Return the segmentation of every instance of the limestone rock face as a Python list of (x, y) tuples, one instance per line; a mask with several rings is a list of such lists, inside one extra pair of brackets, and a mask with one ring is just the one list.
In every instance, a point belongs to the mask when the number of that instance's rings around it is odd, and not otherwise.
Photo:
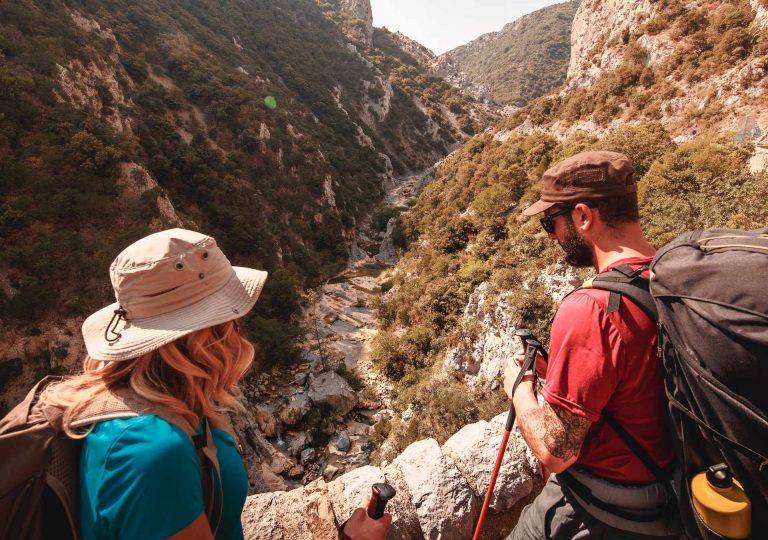
[(372, 44), (373, 35), (372, 8), (369, 0), (339, 0), (339, 6), (344, 13), (353, 18), (363, 22), (366, 45), (370, 47)]
[(443, 454), (437, 442), (433, 439), (427, 439), (412, 444), (393, 461), (392, 465), (400, 469), (412, 498), (423, 534), (425, 538), (439, 538), (443, 540), (461, 540), (471, 537), (473, 524), (480, 507), (480, 502), (451, 459)]
[[(490, 386), (496, 377), (502, 376), (506, 359), (524, 350), (520, 340), (515, 334), (514, 309), (507, 296), (503, 296), (496, 301), (493, 307), (489, 306), (488, 282), (480, 284), (471, 295), (464, 310), (462, 324), (479, 325), (475, 330), (476, 337), (470, 342), (449, 350), (446, 354), (443, 366), (444, 373), (449, 374), (453, 371), (463, 371), (467, 383), (476, 384), (482, 381)], [(559, 302), (565, 294), (580, 284), (582, 280), (575, 270), (563, 264), (558, 263), (551, 270), (540, 275), (539, 280), (554, 301)]]
[(342, 415), (346, 414), (354, 408), (358, 400), (357, 394), (351, 387), (344, 378), (334, 372), (326, 372), (321, 374), (311, 382), (308, 393), (311, 400), (316, 403), (324, 403), (329, 405)]
[[(443, 447), (443, 452), (452, 459), (456, 466), (467, 480), (473, 492), (478, 498), (483, 499), (490, 481), (496, 458), (501, 444), (503, 429), (507, 412), (499, 416), (501, 425), (494, 421), (490, 423), (483, 421), (467, 425), (447, 440)], [(536, 459), (531, 460), (526, 454), (527, 447), (519, 431), (515, 429), (510, 436), (505, 455), (499, 474), (491, 505), (492, 510), (502, 511), (510, 509), (533, 490), (535, 475), (539, 474), (539, 465)]]
[(242, 516), (244, 535), (245, 540), (338, 540), (338, 534), (330, 501), (327, 485), (321, 478), (302, 488), (291, 491), (254, 495), (247, 498)]
[(293, 425), (298, 424), (311, 408), (312, 404), (309, 398), (306, 394), (293, 394), (290, 398), (289, 402), (280, 410), (279, 417), (281, 421), (288, 425)]
[[(603, 72), (617, 67), (621, 64), (623, 56), (618, 49), (604, 46), (611, 41), (620, 38), (625, 31), (632, 32), (641, 24), (654, 16), (657, 5), (651, 0), (582, 0), (574, 18), (571, 36), (571, 55), (567, 75), (570, 80), (569, 88), (588, 86), (592, 82)], [(593, 64), (593, 57), (597, 53), (597, 61)]]
[(760, 0), (749, 0), (756, 14), (754, 24), (762, 28), (768, 28), (768, 7), (765, 3)]
[(363, 501), (371, 495), (371, 486), (375, 483), (385, 482), (385, 478), (381, 469), (371, 466), (365, 466), (346, 473), (328, 485), (328, 489), (333, 509), (338, 521), (342, 523), (348, 519), (356, 508), (360, 506)]
[(382, 241), (380, 247), (379, 252), (376, 256), (377, 260), (385, 264), (396, 264), (402, 255), (401, 250), (394, 245), (393, 237), (397, 226), (397, 218), (392, 217), (387, 223), (386, 233), (385, 237)]

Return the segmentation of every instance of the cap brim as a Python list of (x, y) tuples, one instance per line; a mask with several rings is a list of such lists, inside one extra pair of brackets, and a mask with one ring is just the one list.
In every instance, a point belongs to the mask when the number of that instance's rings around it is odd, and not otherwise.
[(558, 203), (554, 202), (550, 202), (539, 200), (527, 208), (522, 211), (523, 215), (528, 216), (532, 216), (540, 213), (545, 211), (553, 206)]
[(117, 303), (111, 304), (88, 317), (83, 324), (82, 331), (87, 351), (92, 359), (107, 361), (117, 361), (135, 358), (160, 347), (194, 331), (226, 322), (244, 316), (256, 303), (267, 277), (267, 272), (243, 267), (233, 267), (233, 273), (225, 285), (219, 290), (189, 306), (157, 316), (127, 321), (121, 320), (114, 331), (120, 334), (120, 338), (115, 341), (107, 341), (105, 334), (115, 311), (119, 307)]

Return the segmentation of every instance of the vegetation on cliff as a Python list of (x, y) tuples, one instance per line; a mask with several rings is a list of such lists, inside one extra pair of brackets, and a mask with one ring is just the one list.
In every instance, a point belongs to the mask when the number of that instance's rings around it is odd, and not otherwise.
[[(298, 330), (290, 320), (298, 305), (298, 289), (313, 284), (346, 262), (345, 238), (352, 226), (382, 197), (382, 178), (430, 166), (464, 135), (434, 105), (453, 90), (424, 77), (383, 33), (370, 53), (375, 65), (346, 43), (343, 33), (312, 0), (232, 2), (157, 0), (128, 5), (112, 0), (11, 0), (0, 4), (0, 244), (0, 316), (7, 328), (23, 325), (27, 334), (43, 321), (82, 316), (112, 300), (105, 269), (121, 248), (153, 230), (173, 226), (194, 227), (215, 237), (235, 263), (267, 269), (272, 275), (248, 327), (270, 362), (289, 358)], [(482, 127), (467, 115), (458, 119), (468, 134)], [(420, 97), (425, 109), (418, 108), (414, 96)]]
[[(504, 125), (509, 128), (517, 126), (527, 119), (535, 125), (549, 126), (557, 122), (566, 126), (582, 120), (591, 120), (600, 126), (606, 126), (615, 121), (660, 120), (667, 122), (673, 133), (689, 130), (694, 124), (700, 132), (716, 125), (727, 116), (726, 96), (737, 97), (727, 105), (757, 109), (765, 106), (768, 65), (768, 30), (754, 24), (755, 13), (749, 0), (737, 0), (700, 5), (682, 0), (663, 0), (658, 3), (656, 15), (633, 31), (628, 28), (616, 41), (598, 43), (591, 53), (593, 63), (597, 63), (608, 47), (613, 55), (622, 59), (617, 68), (604, 73), (591, 84), (562, 93), (549, 95), (535, 100), (509, 118)], [(656, 58), (652, 58), (649, 51), (655, 48)]]

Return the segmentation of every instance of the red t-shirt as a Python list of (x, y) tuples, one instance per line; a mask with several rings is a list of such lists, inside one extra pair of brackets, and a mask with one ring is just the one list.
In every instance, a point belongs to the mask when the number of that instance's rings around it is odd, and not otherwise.
[[(595, 289), (582, 289), (566, 297), (560, 305), (552, 326), (550, 355), (543, 395), (547, 402), (593, 422), (582, 447), (577, 464), (604, 478), (628, 483), (655, 481), (654, 476), (601, 417), (601, 411), (608, 410), (662, 468), (669, 467), (673, 458), (673, 446), (665, 421), (666, 401), (663, 383), (663, 367), (657, 356), (656, 324), (633, 302), (622, 297), (619, 312), (607, 312), (609, 292)], [(651, 263), (652, 258), (631, 258), (618, 261), (605, 270), (627, 263), (634, 268)]]

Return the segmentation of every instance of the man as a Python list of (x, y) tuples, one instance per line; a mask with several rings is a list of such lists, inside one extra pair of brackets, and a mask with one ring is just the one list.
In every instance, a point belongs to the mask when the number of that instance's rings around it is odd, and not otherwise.
[[(666, 429), (662, 364), (656, 356), (656, 326), (635, 303), (623, 297), (616, 310), (608, 308), (609, 292), (595, 289), (581, 289), (567, 296), (560, 305), (551, 329), (549, 364), (544, 374), (543, 402), (540, 406), (533, 392), (533, 379), (529, 373), (511, 396), (512, 384), (518, 374), (522, 356), (509, 360), (504, 387), (515, 405), (517, 424), (528, 445), (547, 470), (553, 472), (540, 495), (525, 508), (509, 539), (636, 538), (678, 538), (680, 528), (671, 520), (666, 491), (651, 472), (604, 419), (603, 412), (608, 411), (662, 469), (669, 470), (673, 459), (672, 441)], [(558, 242), (565, 252), (565, 262), (576, 267), (593, 267), (599, 274), (625, 264), (634, 269), (650, 264), (655, 252), (640, 228), (634, 170), (628, 157), (614, 152), (594, 151), (577, 154), (556, 164), (542, 175), (542, 198), (523, 212), (528, 216), (544, 213), (541, 222), (550, 239)]]

